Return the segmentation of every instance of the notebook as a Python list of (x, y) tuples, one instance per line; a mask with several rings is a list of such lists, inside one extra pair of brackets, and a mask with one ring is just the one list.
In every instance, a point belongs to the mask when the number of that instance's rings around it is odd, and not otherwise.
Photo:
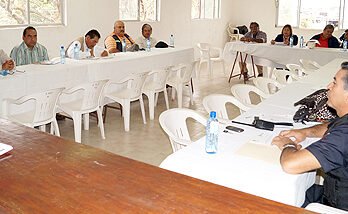
[(0, 143), (0, 156), (12, 150), (14, 148), (11, 146), (6, 144)]

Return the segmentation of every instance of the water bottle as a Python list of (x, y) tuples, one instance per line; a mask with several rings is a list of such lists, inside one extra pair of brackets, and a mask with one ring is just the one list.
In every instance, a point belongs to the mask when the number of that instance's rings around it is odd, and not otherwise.
[(124, 38), (122, 41), (122, 52), (126, 52), (126, 42)]
[(173, 35), (171, 35), (170, 40), (170, 47), (174, 47), (174, 39)]
[(61, 46), (60, 53), (60, 60), (61, 64), (65, 64), (65, 53), (64, 46)]
[(343, 51), (345, 51), (346, 53), (347, 49), (347, 40), (344, 40), (343, 45)]
[(74, 51), (74, 59), (77, 60), (79, 59), (79, 49), (78, 44), (75, 44)]
[(147, 52), (151, 51), (151, 45), (150, 38), (148, 38), (147, 41), (147, 46), (146, 50)]
[(303, 36), (301, 36), (300, 41), (300, 48), (303, 48), (304, 46), (304, 40)]
[(292, 47), (293, 47), (293, 36), (291, 36), (289, 40), (289, 44), (290, 42), (289, 46)]
[(5, 70), (0, 69), (2, 70), (0, 70), (0, 75), (5, 76), (9, 73)]
[(218, 126), (219, 124), (217, 119), (216, 118), (216, 112), (212, 111), (211, 113), (210, 111), (210, 117), (207, 121), (206, 132), (206, 144), (205, 149), (207, 153), (212, 154), (216, 153), (217, 152), (218, 136)]

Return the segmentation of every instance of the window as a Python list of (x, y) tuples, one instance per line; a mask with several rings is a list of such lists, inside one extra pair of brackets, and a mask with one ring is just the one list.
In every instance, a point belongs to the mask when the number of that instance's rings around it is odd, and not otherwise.
[(64, 7), (64, 0), (0, 0), (0, 26), (10, 26), (33, 25), (56, 25), (64, 23), (63, 17)]
[(292, 26), (307, 29), (323, 29), (327, 24), (331, 24), (339, 28), (343, 29), (348, 28), (348, 4), (346, 8), (345, 2), (346, 4), (347, 0), (329, 0), (331, 1), (323, 0), (276, 0), (276, 4), (278, 8), (278, 13), (277, 26), (283, 26), (286, 24), (291, 24)]
[(191, 18), (194, 19), (215, 19), (220, 18), (220, 4), (221, 6), (220, 0), (192, 0), (192, 5)]
[(119, 3), (119, 19), (122, 20), (129, 20), (148, 21), (154, 21), (158, 20), (158, 4), (159, 0), (120, 0)]

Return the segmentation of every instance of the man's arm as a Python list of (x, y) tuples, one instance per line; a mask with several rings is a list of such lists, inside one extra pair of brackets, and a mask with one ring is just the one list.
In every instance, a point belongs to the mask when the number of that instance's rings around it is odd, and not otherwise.
[(323, 123), (325, 124), (321, 124), (307, 128), (302, 129), (298, 129), (286, 130), (280, 132), (279, 136), (288, 137), (286, 138), (294, 137), (295, 139), (294, 143), (299, 143), (306, 139), (307, 137), (314, 138), (322, 138), (327, 129), (329, 123)]
[(121, 51), (117, 49), (116, 41), (113, 38), (109, 36), (110, 37), (107, 37), (104, 43), (106, 48), (109, 52), (110, 54), (112, 53), (116, 53)]

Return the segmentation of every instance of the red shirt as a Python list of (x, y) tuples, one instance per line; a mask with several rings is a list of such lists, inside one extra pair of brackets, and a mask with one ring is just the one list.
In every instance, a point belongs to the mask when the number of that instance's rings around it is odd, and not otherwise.
[(327, 39), (323, 39), (322, 34), (321, 32), (320, 37), (320, 39), (318, 40), (320, 44), (316, 44), (316, 47), (319, 47), (328, 48), (328, 37)]

